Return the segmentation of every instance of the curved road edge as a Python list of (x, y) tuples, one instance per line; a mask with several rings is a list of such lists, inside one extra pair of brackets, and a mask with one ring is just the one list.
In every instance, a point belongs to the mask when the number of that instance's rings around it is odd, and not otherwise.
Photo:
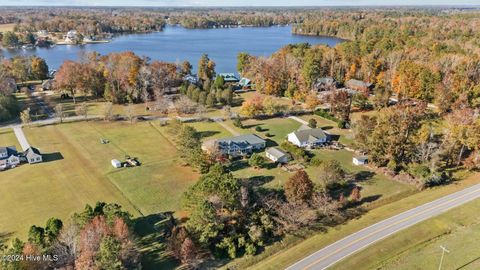
[(389, 236), (409, 227), (447, 211), (451, 209), (471, 201), (480, 197), (480, 184), (478, 184), (462, 190), (448, 195), (433, 201), (414, 208), (384, 220), (363, 229), (325, 247), (288, 267), (287, 270), (298, 270), (303, 269), (316, 270), (325, 269), (347, 257)]

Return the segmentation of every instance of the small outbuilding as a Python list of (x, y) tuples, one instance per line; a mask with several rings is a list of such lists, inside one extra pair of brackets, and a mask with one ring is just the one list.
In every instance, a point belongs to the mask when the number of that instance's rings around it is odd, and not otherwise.
[(353, 157), (353, 161), (352, 159), (353, 164), (358, 165), (356, 166), (364, 165), (368, 163), (368, 156), (356, 156), (358, 157)]
[(43, 160), (43, 158), (38, 148), (30, 147), (24, 152), (24, 156), (29, 164), (33, 164), (42, 162)]
[(274, 162), (282, 163), (283, 164), (288, 163), (290, 158), (289, 157), (288, 153), (287, 153), (279, 148), (275, 147), (270, 147), (265, 151), (266, 155), (266, 157), (273, 161)]
[(118, 161), (120, 160), (114, 159), (110, 161), (112, 162), (111, 163), (114, 168), (121, 168), (122, 166), (122, 162)]
[(238, 83), (240, 80), (236, 77), (234, 73), (221, 73), (217, 75), (223, 77), (225, 83)]

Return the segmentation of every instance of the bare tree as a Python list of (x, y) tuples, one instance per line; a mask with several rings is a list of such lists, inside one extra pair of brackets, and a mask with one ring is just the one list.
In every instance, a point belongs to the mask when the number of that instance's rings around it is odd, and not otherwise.
[(83, 103), (75, 107), (75, 109), (76, 115), (80, 116), (84, 116), (85, 119), (87, 119), (88, 115), (88, 104), (84, 102)]
[(130, 103), (125, 107), (125, 111), (127, 119), (131, 122), (129, 123), (133, 123), (135, 117), (134, 112), (134, 107), (132, 103)]
[(59, 118), (61, 124), (63, 122), (64, 116), (64, 109), (63, 104), (59, 103), (55, 106), (55, 114), (57, 118)]
[(104, 121), (108, 121), (112, 120), (113, 116), (113, 104), (110, 102), (108, 102), (104, 104), (104, 108), (103, 113)]
[(31, 117), (31, 111), (29, 106), (28, 108), (21, 112), (20, 117), (23, 124), (27, 125), (32, 122)]

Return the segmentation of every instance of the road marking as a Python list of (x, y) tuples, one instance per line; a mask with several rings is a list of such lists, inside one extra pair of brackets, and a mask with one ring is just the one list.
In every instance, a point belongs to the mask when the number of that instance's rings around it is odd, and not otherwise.
[[(360, 238), (355, 240), (344, 246), (339, 248), (332, 252), (320, 258), (309, 264), (301, 269), (308, 269), (323, 260), (334, 255), (340, 251), (344, 250), (353, 245), (373, 235), (397, 225), (403, 222), (411, 219), (427, 212), (438, 208), (444, 205), (458, 200), (472, 194), (480, 191), (480, 189), (472, 191), (455, 198), (451, 199), (447, 201), (430, 208), (428, 208), (410, 216), (402, 219), (387, 226), (376, 230)], [(398, 214), (400, 215), (404, 213)], [(344, 256), (342, 259), (346, 257)]]

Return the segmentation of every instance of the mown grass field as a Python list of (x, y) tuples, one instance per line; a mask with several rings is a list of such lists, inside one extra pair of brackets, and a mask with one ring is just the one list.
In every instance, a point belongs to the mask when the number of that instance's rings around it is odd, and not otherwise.
[(331, 269), (398, 269), (407, 270), (416, 269), (421, 270), (438, 269), (442, 251), (440, 246), (445, 246), (450, 252), (445, 255), (442, 269), (480, 269), (480, 246), (477, 242), (480, 238), (480, 218), (478, 211), (480, 204), (478, 199), (450, 211), (439, 216), (416, 225), (378, 243), (338, 263)]
[[(5, 210), (0, 218), (2, 232), (8, 232), (24, 238), (30, 225), (43, 225), (49, 217), (53, 216), (65, 219), (74, 212), (82, 210), (86, 203), (92, 204), (98, 201), (116, 202), (136, 216), (148, 215), (166, 211), (175, 211), (180, 209), (179, 201), (183, 191), (197, 179), (198, 175), (180, 161), (174, 146), (159, 129), (146, 122), (134, 124), (125, 123), (79, 122), (58, 125), (24, 128), (27, 138), (31, 144), (41, 149), (46, 155), (47, 162), (35, 165), (25, 165), (1, 173), (0, 182), (0, 208)], [(115, 158), (122, 160), (126, 154), (137, 157), (142, 163), (141, 167), (116, 169), (111, 166), (110, 160)], [(0, 134), (0, 142), (13, 139), (9, 132)], [(101, 137), (110, 140), (110, 144), (100, 144)]]

